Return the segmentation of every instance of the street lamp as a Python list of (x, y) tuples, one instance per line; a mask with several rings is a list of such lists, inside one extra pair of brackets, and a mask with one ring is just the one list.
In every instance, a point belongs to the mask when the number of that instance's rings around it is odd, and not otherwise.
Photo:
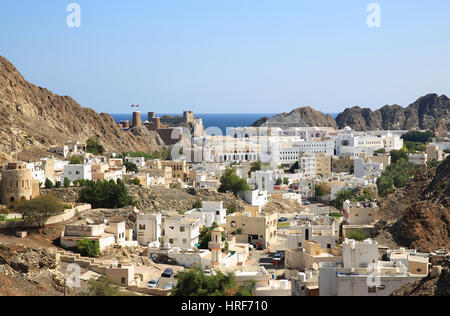
[(277, 275), (278, 265), (281, 264), (281, 258), (274, 258), (273, 261), (275, 262), (276, 270), (276, 279), (278, 279), (278, 273)]

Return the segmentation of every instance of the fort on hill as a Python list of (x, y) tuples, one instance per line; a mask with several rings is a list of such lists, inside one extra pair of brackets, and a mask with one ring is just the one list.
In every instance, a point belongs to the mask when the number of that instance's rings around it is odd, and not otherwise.
[(129, 121), (121, 121), (118, 125), (119, 128), (126, 130), (133, 128), (145, 126), (148, 130), (157, 132), (166, 145), (173, 145), (182, 140), (182, 127), (187, 128), (190, 132), (194, 132), (195, 129), (202, 131), (204, 130), (203, 123), (201, 118), (194, 118), (194, 111), (184, 111), (182, 116), (172, 116), (166, 115), (162, 117), (157, 117), (155, 112), (148, 112), (147, 122), (142, 123), (141, 112), (137, 111), (138, 112), (133, 112), (131, 125)]

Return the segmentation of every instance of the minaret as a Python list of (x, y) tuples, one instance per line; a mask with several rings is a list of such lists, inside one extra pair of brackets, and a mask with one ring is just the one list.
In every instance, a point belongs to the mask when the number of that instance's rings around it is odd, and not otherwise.
[(221, 227), (219, 226), (217, 222), (213, 222), (213, 228), (211, 231), (211, 241), (209, 244), (209, 248), (211, 251), (211, 263), (212, 267), (218, 267), (220, 264), (221, 259), (222, 255), (222, 250), (224, 247), (224, 243), (222, 240), (222, 235), (225, 230)]

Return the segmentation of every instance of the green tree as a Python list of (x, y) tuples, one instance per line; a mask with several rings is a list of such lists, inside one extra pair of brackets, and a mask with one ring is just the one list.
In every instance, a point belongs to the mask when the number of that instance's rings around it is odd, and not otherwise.
[(57, 181), (55, 184), (55, 188), (61, 188), (62, 184), (60, 181)]
[(173, 295), (181, 297), (198, 296), (202, 297), (209, 296), (232, 296), (251, 295), (254, 288), (255, 284), (251, 283), (247, 283), (240, 287), (236, 283), (235, 275), (231, 272), (225, 273), (218, 271), (213, 275), (206, 275), (199, 269), (192, 269), (188, 270), (185, 270), (177, 274), (178, 283), (176, 287), (172, 292)]
[(100, 253), (100, 249), (99, 242), (97, 241), (92, 241), (86, 238), (82, 238), (84, 239), (79, 240), (77, 244), (78, 251), (79, 251), (82, 256), (93, 257), (97, 257)]
[(139, 172), (137, 165), (131, 162), (124, 162), (124, 166), (126, 167), (126, 171), (128, 172), (132, 172), (137, 173)]
[(278, 178), (275, 183), (275, 185), (281, 185), (283, 182), (284, 181), (280, 178)]
[(378, 193), (381, 197), (385, 197), (393, 192), (393, 180), (389, 173), (387, 172), (383, 172), (381, 176), (377, 179), (377, 183)]
[(391, 158), (391, 163), (394, 164), (401, 161), (406, 161), (406, 163), (409, 159), (407, 153), (404, 149), (399, 149), (401, 150), (393, 150), (390, 152)]
[(329, 192), (329, 188), (325, 183), (321, 183), (321, 184), (315, 186), (315, 196), (317, 197), (321, 197), (327, 195)]
[(283, 184), (285, 185), (289, 185), (289, 179), (288, 178), (284, 178), (283, 180)]
[(81, 156), (80, 156), (74, 155), (76, 156), (72, 156), (70, 160), (70, 164), (73, 165), (79, 165), (84, 164), (84, 158)]
[(138, 178), (134, 178), (133, 181), (133, 185), (140, 185), (141, 182), (140, 181)]
[(262, 169), (262, 166), (261, 161), (256, 161), (258, 162), (253, 162), (251, 165), (250, 171), (249, 171), (248, 175), (250, 176), (252, 172), (258, 171)]
[(47, 178), (45, 181), (45, 188), (48, 189), (52, 189), (54, 186), (53, 182), (49, 179)]
[(431, 142), (434, 136), (434, 132), (425, 132), (411, 131), (401, 136), (403, 137), (400, 137), (406, 142), (418, 142), (424, 144)]
[(240, 193), (244, 193), (250, 190), (251, 190), (246, 180), (245, 179), (241, 179), (240, 177), (236, 175), (236, 171), (232, 168), (228, 168), (222, 176), (220, 182), (221, 180), (221, 185), (218, 190), (220, 193), (233, 192), (235, 196), (236, 195)]
[(385, 154), (386, 152), (387, 151), (383, 148), (377, 150), (376, 151), (375, 149), (374, 154)]
[(134, 205), (134, 202), (128, 192), (124, 184), (117, 184), (113, 182), (105, 181), (86, 181), (86, 182), (83, 188), (80, 192), (80, 201), (82, 202), (91, 204), (93, 208), (106, 208), (110, 209), (115, 208), (121, 208), (130, 205)]
[(104, 149), (104, 148), (98, 141), (93, 138), (89, 138), (86, 143), (86, 152), (91, 153), (95, 155), (103, 155), (105, 150)]
[(336, 195), (335, 200), (332, 201), (332, 205), (336, 208), (338, 209), (342, 209), (343, 207), (343, 203), (347, 200), (352, 200), (354, 196), (353, 192), (350, 190), (340, 190)]
[(67, 188), (69, 188), (71, 183), (71, 181), (66, 177), (65, 176), (63, 183), (64, 183), (64, 187)]
[(50, 195), (42, 195), (42, 196), (29, 200), (25, 200), (15, 203), (13, 207), (14, 211), (22, 215), (22, 216), (27, 222), (31, 226), (40, 227), (44, 227), (48, 219), (52, 216), (59, 215), (66, 209), (70, 207), (63, 203), (55, 197)]

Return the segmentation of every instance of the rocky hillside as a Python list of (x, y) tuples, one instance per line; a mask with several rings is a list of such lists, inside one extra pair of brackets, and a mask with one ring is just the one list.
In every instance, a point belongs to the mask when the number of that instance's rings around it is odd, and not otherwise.
[(335, 121), (330, 115), (326, 115), (319, 111), (314, 110), (310, 107), (301, 107), (303, 108), (298, 108), (289, 113), (282, 113), (272, 117), (268, 118), (269, 117), (262, 118), (255, 122), (252, 126), (257, 127), (263, 126), (266, 127), (279, 127), (284, 129), (291, 127), (306, 127), (310, 126), (329, 127), (337, 128), (337, 125)]
[(381, 130), (419, 130), (450, 131), (450, 99), (444, 95), (440, 96), (436, 94), (428, 94), (405, 108), (399, 105), (387, 105), (375, 111), (368, 108), (354, 107), (346, 109), (337, 116), (335, 120), (330, 116), (314, 110), (310, 107), (297, 109), (288, 114), (284, 113), (275, 116), (271, 118), (262, 118), (255, 122), (252, 126), (266, 126), (286, 128), (291, 127), (315, 126), (341, 128), (348, 126), (358, 131)]
[(421, 280), (411, 283), (407, 284), (393, 292), (390, 296), (450, 296), (450, 263), (448, 260), (442, 264), (441, 263), (442, 271), (437, 275), (431, 275)]
[(446, 131), (450, 130), (450, 99), (445, 96), (439, 96), (436, 94), (428, 94), (405, 108), (398, 105), (385, 106), (380, 109), (375, 111), (365, 108), (355, 107), (347, 109), (336, 117), (337, 126), (341, 128), (348, 126), (360, 131), (373, 130), (396, 130), (394, 129), (409, 130), (416, 129), (423, 130)]
[(29, 156), (39, 156), (44, 155), (49, 145), (63, 143), (70, 140), (77, 141), (85, 141), (90, 137), (98, 138), (107, 150), (121, 152), (127, 150), (135, 150), (152, 151), (164, 142), (155, 133), (138, 131), (126, 132), (118, 129), (112, 117), (106, 113), (98, 114), (94, 110), (82, 107), (70, 97), (56, 95), (47, 89), (36, 86), (26, 81), (14, 66), (0, 55), (0, 160), (7, 158), (15, 151), (15, 133), (17, 133), (17, 142), (18, 150)]
[(378, 230), (375, 237), (380, 243), (389, 244), (390, 239), (395, 245), (417, 249), (421, 251), (433, 251), (443, 248), (450, 249), (450, 216), (449, 212), (450, 208), (449, 199), (450, 175), (450, 157), (435, 168), (419, 172), (411, 183), (407, 185), (404, 189), (400, 189), (380, 201), (380, 215), (381, 221), (377, 226)]

